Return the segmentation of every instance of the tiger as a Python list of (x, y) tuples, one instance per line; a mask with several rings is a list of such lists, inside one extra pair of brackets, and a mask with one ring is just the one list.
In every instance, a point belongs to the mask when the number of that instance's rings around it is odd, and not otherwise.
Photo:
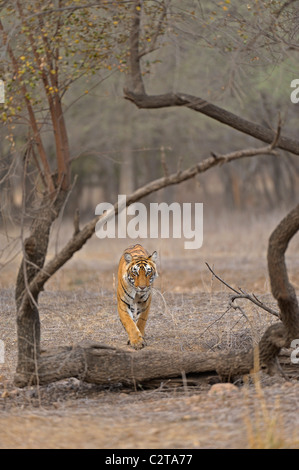
[(144, 332), (151, 304), (152, 294), (151, 290), (153, 282), (158, 276), (156, 264), (158, 256), (156, 250), (150, 255), (139, 243), (126, 249), (120, 259), (118, 270), (117, 303), (118, 307), (118, 312), (121, 322), (125, 329), (129, 338), (128, 342), (135, 350), (142, 349), (145, 345)]

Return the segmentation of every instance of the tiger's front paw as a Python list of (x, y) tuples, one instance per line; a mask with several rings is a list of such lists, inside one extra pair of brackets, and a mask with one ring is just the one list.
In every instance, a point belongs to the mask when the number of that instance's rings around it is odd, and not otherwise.
[(146, 343), (146, 342), (143, 337), (142, 337), (135, 340), (129, 340), (128, 343), (131, 346), (136, 350), (139, 350), (145, 347)]

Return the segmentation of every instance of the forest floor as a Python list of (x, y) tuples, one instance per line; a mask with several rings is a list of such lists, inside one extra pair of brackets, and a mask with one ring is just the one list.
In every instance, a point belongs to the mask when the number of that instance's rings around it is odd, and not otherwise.
[[(89, 448), (114, 449), (272, 448), (299, 448), (299, 382), (297, 376), (286, 378), (261, 376), (229, 388), (212, 386), (213, 377), (205, 376), (195, 378), (183, 376), (173, 380), (158, 381), (149, 387), (128, 388), (120, 384), (112, 387), (87, 384), (73, 378), (44, 386), (21, 389), (14, 387), (13, 380), (16, 365), (17, 345), (14, 298), (14, 285), (19, 261), (19, 257), (0, 271), (0, 338), (5, 344), (5, 361), (0, 366), (0, 448)], [(229, 349), (244, 349), (258, 341), (265, 330), (277, 318), (246, 301), (239, 302), (244, 311), (229, 309), (230, 291), (210, 274), (204, 262), (209, 263), (220, 277), (234, 287), (240, 287), (255, 294), (268, 305), (277, 308), (271, 295), (267, 271), (266, 256), (268, 237), (281, 217), (279, 213), (257, 218), (236, 214), (207, 221), (204, 230), (204, 244), (200, 250), (185, 250), (181, 240), (152, 240), (143, 244), (150, 250), (156, 249), (159, 254), (159, 277), (156, 282), (151, 311), (146, 330), (148, 348), (172, 351), (225, 351)], [(43, 348), (92, 340), (123, 348), (128, 348), (126, 334), (118, 320), (115, 297), (117, 264), (122, 251), (133, 241), (98, 240), (95, 236), (73, 259), (50, 280), (39, 298)], [(299, 291), (299, 241), (297, 235), (286, 252), (290, 279), (295, 288)], [(51, 257), (57, 246), (68, 239), (71, 227), (59, 227), (59, 238), (54, 239), (50, 252)], [(0, 240), (3, 248), (5, 241), (3, 236)]]

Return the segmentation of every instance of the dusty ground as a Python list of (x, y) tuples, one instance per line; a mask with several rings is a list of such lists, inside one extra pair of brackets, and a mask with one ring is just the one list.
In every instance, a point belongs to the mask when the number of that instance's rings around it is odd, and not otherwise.
[[(150, 388), (137, 390), (125, 388), (120, 384), (112, 388), (88, 385), (72, 379), (37, 388), (16, 389), (12, 383), (16, 362), (16, 331), (13, 287), (19, 258), (0, 271), (0, 338), (5, 344), (5, 363), (0, 366), (0, 448), (206, 448), (226, 448), (299, 447), (299, 421), (298, 404), (299, 384), (296, 377), (288, 381), (280, 378), (272, 379), (262, 376), (259, 382), (251, 382), (213, 394), (209, 377), (203, 377), (202, 381), (183, 380), (160, 382)], [(228, 310), (229, 290), (212, 277), (205, 266), (205, 261), (212, 265), (217, 273), (234, 287), (241, 287), (257, 295), (270, 306), (276, 307), (270, 293), (266, 264), (267, 238), (282, 214), (260, 218), (240, 215), (208, 220), (205, 227), (203, 247), (195, 253), (184, 249), (182, 243), (157, 240), (144, 244), (150, 249), (157, 249), (160, 257), (159, 268), (160, 276), (156, 283), (151, 312), (147, 328), (148, 347), (165, 350), (222, 351), (232, 348), (242, 349), (257, 341), (266, 327), (277, 319), (252, 304), (241, 302), (247, 318), (238, 311)], [(95, 238), (67, 264), (47, 285), (40, 298), (40, 313), (42, 325), (42, 346), (63, 345), (91, 339), (120, 347), (126, 347), (126, 335), (117, 317), (115, 295), (115, 275), (119, 256), (130, 241), (99, 240)], [(290, 245), (287, 258), (291, 282), (299, 290), (299, 242), (297, 237)], [(58, 246), (67, 240), (68, 228), (60, 228)], [(55, 236), (50, 255), (55, 251), (56, 241)], [(0, 240), (3, 248), (5, 240), (3, 236)]]

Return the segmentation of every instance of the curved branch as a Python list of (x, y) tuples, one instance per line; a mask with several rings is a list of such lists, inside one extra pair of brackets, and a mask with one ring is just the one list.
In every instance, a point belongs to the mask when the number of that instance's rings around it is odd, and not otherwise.
[(138, 108), (147, 109), (152, 109), (170, 107), (183, 106), (198, 112), (229, 126), (237, 130), (269, 144), (274, 141), (275, 135), (277, 139), (277, 147), (288, 151), (299, 156), (299, 141), (288, 137), (281, 136), (276, 131), (245, 119), (226, 110), (210, 103), (198, 97), (183, 93), (167, 93), (159, 95), (147, 95), (146, 93), (141, 70), (139, 44), (141, 13), (142, 9), (140, 0), (135, 0), (133, 7), (134, 11), (131, 29), (130, 64), (130, 77), (131, 83), (129, 88), (124, 88), (124, 97), (134, 103)]
[[(257, 348), (246, 356), (251, 362), (251, 367), (256, 366), (254, 358), (257, 357), (259, 362), (257, 366), (262, 367), (265, 371), (271, 375), (279, 371), (279, 366), (277, 357), (282, 347), (289, 347), (291, 339), (299, 338), (299, 309), (298, 302), (295, 291), (289, 280), (285, 260), (285, 253), (291, 239), (299, 230), (299, 203), (279, 224), (275, 229), (269, 238), (268, 251), (268, 267), (271, 285), (272, 293), (278, 304), (280, 311), (280, 317), (282, 321), (271, 325), (265, 332), (259, 343)], [(220, 364), (217, 370), (218, 373), (223, 380), (229, 380), (233, 377), (240, 374), (240, 363), (243, 368), (242, 363), (239, 358), (235, 364), (230, 361), (226, 364)]]
[(272, 294), (277, 301), (280, 309), (282, 321), (287, 329), (290, 339), (299, 338), (299, 309), (298, 302), (295, 291), (289, 280), (285, 259), (285, 252), (292, 237), (296, 234), (299, 229), (299, 203), (280, 223), (273, 232), (269, 240), (268, 253), (268, 267), (271, 285)]
[[(127, 206), (137, 201), (150, 194), (168, 186), (179, 184), (192, 178), (199, 174), (204, 172), (216, 166), (228, 163), (235, 160), (248, 157), (253, 157), (258, 155), (275, 154), (272, 144), (268, 146), (241, 150), (224, 155), (215, 155), (205, 159), (194, 166), (182, 171), (180, 170), (168, 176), (157, 179), (138, 189), (131, 194), (127, 196), (126, 201)], [(30, 289), (33, 296), (37, 295), (49, 278), (72, 257), (74, 253), (82, 247), (95, 232), (95, 227), (101, 219), (103, 224), (107, 222), (108, 218), (112, 216), (110, 212), (109, 214), (96, 217), (84, 226), (83, 229), (74, 235), (67, 244), (37, 275), (32, 281), (30, 285)], [(118, 211), (118, 203), (115, 203), (113, 214), (117, 215)]]
[[(161, 95), (154, 95), (138, 94), (126, 88), (124, 90), (124, 97), (134, 103), (138, 108), (147, 109), (156, 109), (158, 108), (183, 106), (205, 115), (241, 132), (267, 143), (272, 143), (277, 131), (273, 130), (248, 120), (204, 100), (202, 98), (182, 93), (168, 93)], [(277, 147), (290, 152), (299, 156), (299, 141), (285, 136), (280, 136), (277, 143)]]

